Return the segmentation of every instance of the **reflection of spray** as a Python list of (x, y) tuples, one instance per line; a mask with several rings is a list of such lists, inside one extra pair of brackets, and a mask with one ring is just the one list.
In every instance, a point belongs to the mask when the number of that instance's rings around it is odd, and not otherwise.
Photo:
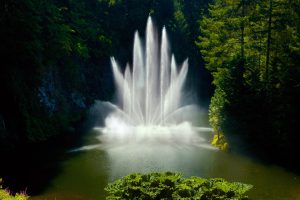
[[(209, 144), (208, 139), (212, 133), (210, 128), (198, 128), (196, 129), (186, 122), (179, 125), (165, 127), (161, 126), (139, 126), (133, 127), (131, 126), (123, 127), (117, 130), (120, 132), (105, 132), (105, 129), (117, 131), (114, 129), (110, 129), (106, 128), (99, 130), (99, 134), (98, 138), (102, 143), (100, 148), (104, 149), (108, 156), (109, 161), (110, 181), (114, 180), (130, 173), (142, 172), (165, 171), (179, 171), (188, 174), (193, 174), (193, 170), (190, 169), (191, 166), (196, 166), (195, 161), (195, 157), (204, 159), (219, 150)], [(108, 126), (115, 126), (115, 118), (111, 118), (108, 122)]]

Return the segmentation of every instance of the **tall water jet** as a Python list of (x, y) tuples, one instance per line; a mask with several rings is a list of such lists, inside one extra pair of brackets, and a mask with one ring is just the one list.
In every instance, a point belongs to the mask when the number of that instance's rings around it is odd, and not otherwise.
[(166, 115), (165, 108), (165, 99), (166, 99), (165, 95), (167, 91), (169, 84), (169, 79), (168, 66), (170, 65), (169, 56), (169, 50), (167, 36), (165, 27), (164, 26), (162, 31), (161, 48), (161, 54), (160, 59), (161, 57), (160, 65), (161, 69), (160, 74), (160, 95), (161, 99), (160, 104), (161, 108), (160, 109), (161, 119), (161, 123), (164, 124), (165, 122), (165, 113)]
[(123, 75), (114, 57), (110, 58), (115, 82), (118, 93), (119, 109), (115, 112), (121, 120), (130, 126), (167, 126), (176, 124), (186, 121), (183, 119), (178, 120), (178, 116), (191, 106), (184, 106), (182, 100), (183, 93), (182, 91), (186, 78), (188, 70), (188, 59), (184, 61), (180, 69), (177, 66), (174, 55), (170, 56), (170, 51), (166, 28), (163, 26), (159, 45), (159, 39), (150, 16), (147, 22), (146, 31), (145, 48), (144, 48), (137, 30), (134, 35), (133, 58), (132, 68), (127, 64)]

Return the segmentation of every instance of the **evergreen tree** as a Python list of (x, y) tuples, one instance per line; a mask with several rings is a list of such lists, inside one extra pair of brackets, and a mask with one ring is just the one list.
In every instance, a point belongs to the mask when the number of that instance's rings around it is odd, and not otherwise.
[(210, 121), (215, 130), (224, 132), (225, 135), (236, 134), (245, 138), (250, 144), (264, 148), (268, 147), (268, 151), (284, 154), (288, 153), (300, 141), (299, 136), (291, 130), (296, 129), (299, 116), (299, 107), (294, 103), (299, 101), (299, 84), (300, 80), (299, 69), (299, 46), (299, 0), (290, 1), (284, 0), (260, 0), (256, 1), (238, 0), (217, 0), (209, 7), (209, 15), (203, 18), (200, 25), (201, 30), (198, 45), (206, 63), (206, 67), (210, 70), (214, 78), (213, 82), (216, 87), (215, 93), (211, 101), (210, 110)]

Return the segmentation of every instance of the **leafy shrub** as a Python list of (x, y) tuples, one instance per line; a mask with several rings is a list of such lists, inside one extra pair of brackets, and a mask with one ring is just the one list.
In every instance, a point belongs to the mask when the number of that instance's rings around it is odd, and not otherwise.
[(5, 189), (3, 189), (1, 183), (2, 185), (2, 179), (0, 179), (0, 200), (27, 200), (29, 198), (25, 193), (25, 192), (16, 193), (15, 195), (12, 195), (9, 190)]
[(252, 185), (236, 182), (230, 183), (221, 178), (206, 179), (198, 177), (183, 178), (181, 173), (166, 172), (162, 173), (154, 173), (142, 174), (138, 173), (129, 175), (117, 180), (114, 182), (109, 184), (105, 189), (108, 194), (106, 200), (119, 199), (143, 199), (147, 200), (162, 199), (188, 199), (211, 200), (246, 200), (249, 198), (244, 194), (251, 189)]

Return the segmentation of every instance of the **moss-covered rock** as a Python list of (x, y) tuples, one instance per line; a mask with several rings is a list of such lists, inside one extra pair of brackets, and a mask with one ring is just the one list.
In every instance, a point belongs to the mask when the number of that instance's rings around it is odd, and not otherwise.
[(211, 142), (212, 145), (219, 148), (220, 150), (227, 151), (229, 149), (229, 145), (224, 135), (224, 134), (221, 133), (217, 134), (218, 133), (214, 134), (214, 136)]

